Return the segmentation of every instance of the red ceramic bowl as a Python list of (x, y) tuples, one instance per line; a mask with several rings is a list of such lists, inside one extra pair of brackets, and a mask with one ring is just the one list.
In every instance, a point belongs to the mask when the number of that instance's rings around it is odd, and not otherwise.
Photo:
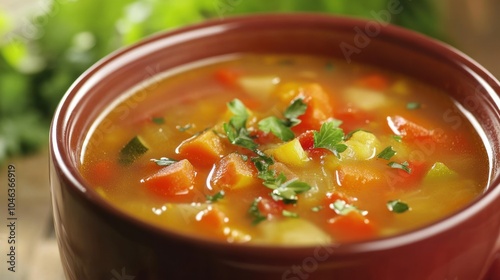
[[(126, 279), (367, 279), (397, 280), (448, 279), (500, 279), (500, 180), (499, 176), (500, 140), (499, 82), (480, 66), (457, 50), (416, 33), (375, 21), (366, 21), (312, 14), (295, 14), (291, 15), (257, 15), (208, 22), (158, 35), (108, 56), (81, 76), (67, 92), (55, 115), (50, 132), (51, 182), (56, 232), (66, 277), (73, 280)], [(474, 201), (456, 214), (420, 229), (393, 237), (361, 243), (312, 247), (282, 247), (228, 244), (183, 236), (130, 217), (108, 204), (88, 186), (78, 171), (84, 138), (99, 114), (124, 92), (159, 73), (187, 63), (216, 56), (239, 52), (276, 53), (300, 53), (325, 55), (378, 66), (406, 74), (444, 90), (472, 114), (485, 134), (490, 149), (491, 171), (489, 188)]]

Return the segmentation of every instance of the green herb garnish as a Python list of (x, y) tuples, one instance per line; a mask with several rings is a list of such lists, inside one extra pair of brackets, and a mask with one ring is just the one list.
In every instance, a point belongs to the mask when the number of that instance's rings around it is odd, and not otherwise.
[(290, 128), (300, 123), (298, 117), (305, 113), (307, 106), (300, 97), (294, 100), (292, 104), (285, 110), (284, 115), (285, 119), (283, 120), (275, 116), (271, 116), (261, 120), (258, 124), (260, 130), (266, 133), (272, 132), (276, 136), (280, 139), (284, 141), (288, 141), (293, 139), (296, 136)]
[(160, 159), (151, 159), (151, 161), (155, 162), (157, 165), (162, 166), (168, 166), (176, 162), (178, 162), (177, 160), (165, 157), (161, 157)]
[(184, 132), (192, 128), (194, 126), (191, 124), (187, 124), (183, 126), (178, 125), (177, 127), (176, 125), (176, 129), (181, 132)]
[(262, 198), (256, 198), (252, 203), (248, 211), (248, 212), (253, 219), (252, 224), (252, 225), (256, 225), (261, 222), (267, 219), (267, 217), (263, 215), (260, 211), (258, 207), (258, 204), (261, 199)]
[(406, 162), (401, 163), (393, 162), (389, 162), (388, 165), (392, 168), (397, 169), (401, 169), (407, 172), (407, 173), (411, 173), (411, 168), (409, 168), (409, 163), (405, 161)]
[(315, 206), (310, 209), (314, 212), (318, 212), (324, 208), (321, 206)]
[(304, 182), (294, 179), (283, 183), (272, 191), (271, 195), (275, 201), (283, 200), (284, 203), (289, 204), (293, 204), (297, 202), (298, 198), (298, 194), (305, 192), (311, 189), (310, 185)]
[(343, 200), (339, 199), (333, 203), (329, 204), (329, 208), (333, 210), (339, 215), (340, 215), (344, 216), (353, 211), (358, 212), (362, 215), (366, 215), (368, 211), (361, 211), (353, 205), (349, 204)]
[(340, 157), (339, 154), (347, 149), (346, 145), (341, 143), (344, 138), (344, 134), (343, 130), (337, 127), (334, 122), (330, 121), (322, 124), (319, 132), (315, 131), (314, 134), (314, 148), (324, 148), (329, 150), (338, 157)]
[(282, 210), (282, 215), (285, 217), (293, 218), (297, 218), (300, 216), (297, 213), (286, 210)]
[(392, 147), (393, 146), (389, 146), (387, 147), (376, 156), (379, 158), (381, 158), (386, 160), (390, 160), (396, 153), (395, 149), (394, 151)]
[(390, 211), (396, 213), (403, 213), (409, 210), (410, 209), (408, 205), (408, 204), (405, 203), (400, 201), (401, 200), (390, 200), (392, 201), (388, 201), (386, 205), (389, 210)]
[(226, 134), (229, 140), (232, 144), (240, 146), (251, 150), (255, 150), (258, 146), (253, 140), (250, 136), (248, 131), (246, 128), (246, 123), (249, 115), (245, 106), (239, 99), (235, 99), (227, 104), (230, 111), (234, 114), (228, 123), (224, 123), (223, 127)]
[(408, 104), (407, 102), (406, 108), (410, 110), (414, 110), (420, 108), (421, 106), (421, 104), (417, 102), (409, 102)]
[(396, 141), (400, 143), (402, 142), (402, 136), (398, 135), (393, 135), (392, 138)]
[(153, 123), (158, 124), (160, 125), (165, 123), (165, 119), (162, 117), (154, 117), (151, 119)]
[(223, 190), (220, 191), (213, 195), (206, 195), (206, 197), (207, 201), (212, 203), (216, 202), (221, 199), (224, 198), (225, 194)]

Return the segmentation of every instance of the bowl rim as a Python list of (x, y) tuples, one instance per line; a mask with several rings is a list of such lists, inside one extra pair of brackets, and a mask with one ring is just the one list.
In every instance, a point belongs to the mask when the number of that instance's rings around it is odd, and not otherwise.
[[(73, 165), (69, 155), (62, 152), (67, 144), (64, 140), (68, 136), (65, 129), (68, 123), (66, 117), (71, 111), (69, 104), (78, 100), (81, 88), (95, 75), (99, 75), (103, 68), (138, 51), (142, 52), (162, 47), (161, 42), (173, 38), (183, 40), (204, 37), (206, 31), (214, 33), (236, 30), (240, 27), (265, 22), (295, 23), (296, 24), (318, 22), (344, 28), (352, 28), (358, 25), (363, 25), (373, 20), (319, 13), (298, 13), (262, 13), (247, 15), (230, 16), (222, 19), (214, 19), (157, 33), (142, 40), (130, 46), (120, 48), (101, 59), (82, 74), (71, 86), (64, 95), (55, 112), (50, 126), (49, 143), (50, 155), (53, 167), (58, 174), (59, 180), (64, 181), (70, 190), (87, 203), (91, 204), (96, 210), (105, 215), (133, 225), (142, 229), (146, 232), (165, 238), (173, 238), (207, 247), (214, 247), (225, 250), (234, 250), (257, 251), (263, 248), (267, 250), (288, 250), (309, 253), (319, 245), (301, 246), (285, 246), (265, 244), (231, 243), (185, 234), (146, 222), (114, 207), (86, 185), (76, 166)], [(395, 235), (360, 242), (323, 244), (319, 246), (334, 248), (333, 255), (359, 253), (387, 250), (412, 244), (440, 234), (453, 227), (463, 222), (500, 198), (500, 176), (496, 176), (495, 180), (490, 181), (488, 189), (459, 211), (422, 227)], [(377, 36), (391, 42), (412, 44), (417, 48), (430, 54), (454, 61), (469, 72), (474, 74), (481, 84), (492, 89), (497, 95), (489, 94), (495, 104), (500, 108), (500, 82), (484, 68), (472, 59), (454, 47), (411, 30), (389, 24), (384, 26), (381, 33)]]

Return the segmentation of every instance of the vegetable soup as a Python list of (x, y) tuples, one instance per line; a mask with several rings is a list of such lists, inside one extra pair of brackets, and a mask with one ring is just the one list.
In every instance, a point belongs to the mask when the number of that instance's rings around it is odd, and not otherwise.
[(462, 109), (444, 92), (406, 76), (365, 65), (359, 65), (325, 57), (294, 55), (241, 54), (225, 57), (166, 75), (152, 78), (148, 85), (133, 92), (107, 112), (89, 133), (82, 156), (81, 172), (86, 180), (105, 200), (125, 212), (147, 222), (183, 233), (226, 242), (245, 242), (278, 245), (302, 245), (364, 241), (398, 234), (432, 223), (459, 210), (484, 191), (488, 183), (489, 163), (483, 140)]

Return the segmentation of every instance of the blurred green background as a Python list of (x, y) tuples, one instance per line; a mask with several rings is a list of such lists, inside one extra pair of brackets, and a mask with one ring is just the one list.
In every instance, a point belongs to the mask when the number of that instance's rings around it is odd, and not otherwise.
[(68, 0), (36, 1), (30, 0), (25, 2), (33, 7), (22, 15), (10, 13), (0, 9), (0, 164), (10, 157), (33, 152), (46, 145), (50, 120), (59, 101), (72, 82), (91, 65), (101, 58), (120, 47), (131, 44), (150, 34), (164, 30), (209, 19), (218, 19), (238, 14), (262, 12), (281, 12), (304, 11), (329, 13), (368, 18), (373, 18), (374, 12), (386, 10), (390, 3), (399, 2), (402, 6), (403, 12), (391, 16), (391, 22), (423, 33), (441, 40), (448, 41), (435, 1), (427, 0), (357, 0), (273, 0), (114, 0)]

